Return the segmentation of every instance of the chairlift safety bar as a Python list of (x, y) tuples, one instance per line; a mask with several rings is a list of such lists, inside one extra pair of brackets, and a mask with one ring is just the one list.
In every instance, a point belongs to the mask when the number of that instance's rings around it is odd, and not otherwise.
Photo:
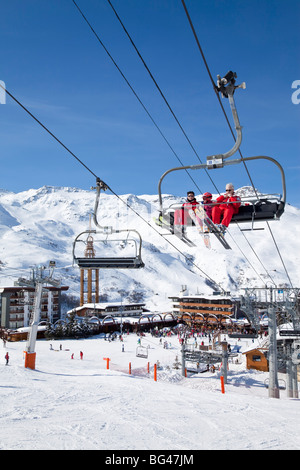
[(222, 79), (218, 75), (218, 91), (221, 91), (222, 96), (228, 97), (235, 125), (236, 133), (237, 134), (235, 143), (231, 150), (223, 154), (208, 156), (206, 164), (200, 164), (177, 167), (167, 170), (161, 177), (159, 181), (158, 187), (160, 210), (163, 214), (163, 206), (161, 188), (163, 179), (171, 172), (181, 170), (195, 170), (204, 169), (209, 170), (242, 163), (246, 161), (260, 160), (262, 159), (270, 161), (276, 165), (279, 169), (281, 174), (282, 186), (281, 208), (284, 208), (286, 200), (286, 188), (285, 175), (282, 167), (278, 161), (271, 157), (267, 156), (256, 156), (224, 161), (237, 152), (241, 144), (242, 138), (242, 128), (240, 124), (236, 107), (233, 95), (236, 88), (245, 88), (245, 82), (237, 86), (235, 84), (236, 73), (228, 72), (226, 76)]
[[(285, 205), (286, 199), (286, 188), (285, 175), (282, 167), (278, 161), (271, 157), (265, 156), (260, 156), (248, 157), (241, 159), (237, 159), (229, 161), (225, 161), (222, 159), (222, 155), (219, 155), (217, 160), (222, 161), (222, 167), (226, 166), (231, 165), (239, 164), (245, 161), (261, 160), (262, 159), (270, 161), (276, 165), (279, 169), (281, 174), (282, 186), (282, 193), (281, 202)], [(170, 173), (174, 171), (184, 170), (188, 169), (192, 170), (207, 169), (213, 169), (218, 167), (216, 166), (212, 166), (209, 164), (197, 164), (195, 165), (190, 165), (178, 167), (173, 168), (166, 171), (161, 177), (159, 181), (158, 188), (159, 197), (160, 211), (163, 211), (163, 207), (161, 187), (163, 179)], [(208, 157), (210, 159), (212, 158)]]
[(109, 187), (99, 178), (97, 178), (96, 183), (96, 187), (91, 189), (96, 189), (97, 193), (95, 202), (93, 216), (93, 220), (95, 224), (100, 230), (100, 232), (95, 230), (90, 230), (83, 232), (77, 236), (73, 244), (73, 261), (75, 258), (74, 254), (75, 249), (75, 245), (78, 240), (79, 236), (85, 233), (95, 233), (93, 234), (100, 233), (110, 235), (114, 233), (122, 233), (126, 232), (128, 235), (130, 232), (135, 233), (138, 238), (139, 242), (139, 247), (137, 251), (137, 258), (141, 259), (142, 239), (140, 234), (137, 230), (133, 229), (119, 229), (117, 230), (110, 226), (101, 226), (98, 221), (97, 216), (98, 209), (101, 189), (105, 192)]
[[(127, 242), (129, 241), (134, 242), (135, 248), (135, 256), (130, 258), (129, 257), (125, 258), (128, 262), (128, 259), (132, 259), (141, 260), (141, 252), (142, 242), (140, 234), (137, 231), (133, 230), (114, 230), (110, 233), (134, 232), (139, 236), (139, 244), (136, 239), (132, 238), (127, 238), (126, 241)], [(92, 229), (91, 230), (87, 230), (82, 232), (78, 234), (73, 243), (73, 261), (76, 260), (83, 258), (84, 257), (76, 257), (75, 254), (75, 248), (77, 243), (80, 242), (85, 243), (84, 240), (80, 240), (80, 237), (85, 234), (99, 234), (104, 235), (108, 233), (104, 231), (99, 231)], [(111, 239), (110, 242), (116, 242), (116, 241), (120, 242), (125, 241), (122, 239)], [(108, 240), (98, 240), (102, 242), (106, 242)], [(91, 262), (92, 258), (86, 258)], [(114, 259), (111, 257), (109, 257), (109, 259)]]

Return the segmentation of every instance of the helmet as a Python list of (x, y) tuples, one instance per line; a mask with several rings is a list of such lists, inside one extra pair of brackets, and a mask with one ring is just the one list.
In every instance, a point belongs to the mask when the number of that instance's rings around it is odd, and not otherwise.
[(203, 194), (203, 198), (211, 199), (212, 198), (212, 194), (208, 192), (206, 192)]

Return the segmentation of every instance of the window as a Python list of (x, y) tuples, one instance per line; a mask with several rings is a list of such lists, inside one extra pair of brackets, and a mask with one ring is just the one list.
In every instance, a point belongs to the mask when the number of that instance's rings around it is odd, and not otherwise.
[(253, 362), (260, 362), (261, 360), (261, 356), (257, 355), (253, 355), (252, 358)]

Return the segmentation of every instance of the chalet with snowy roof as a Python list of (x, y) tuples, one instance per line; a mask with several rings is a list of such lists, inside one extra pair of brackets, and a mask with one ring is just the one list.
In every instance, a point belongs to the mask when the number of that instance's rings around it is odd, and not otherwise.
[(135, 303), (125, 304), (122, 302), (114, 302), (109, 303), (86, 303), (69, 311), (68, 314), (75, 311), (77, 316), (82, 317), (96, 317), (102, 319), (109, 315), (110, 316), (118, 316), (139, 317), (143, 314), (148, 311), (145, 307), (145, 303)]
[(253, 369), (266, 372), (269, 370), (268, 363), (267, 354), (268, 356), (268, 348), (261, 348), (257, 347), (259, 348), (253, 348), (242, 353), (246, 356), (246, 365), (247, 369)]
[(121, 302), (109, 303), (88, 303), (73, 309), (66, 313), (70, 314), (75, 312), (77, 317), (87, 318), (90, 324), (94, 324), (95, 330), (109, 332), (119, 330), (123, 328), (130, 331), (138, 331), (147, 330), (154, 328), (171, 327), (178, 323), (171, 312), (164, 313), (152, 312), (146, 309), (144, 303), (135, 303), (125, 304)]

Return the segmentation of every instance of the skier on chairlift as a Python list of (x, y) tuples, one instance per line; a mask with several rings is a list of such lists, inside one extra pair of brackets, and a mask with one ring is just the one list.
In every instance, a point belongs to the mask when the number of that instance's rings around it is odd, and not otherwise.
[(224, 195), (220, 195), (216, 200), (217, 204), (213, 207), (212, 212), (212, 220), (214, 224), (218, 225), (221, 230), (225, 231), (229, 225), (233, 215), (238, 213), (239, 208), (241, 204), (241, 200), (238, 196), (234, 194), (234, 187), (232, 183), (228, 183), (226, 186), (226, 192)]
[(202, 197), (204, 209), (206, 213), (207, 217), (209, 217), (211, 220), (212, 218), (212, 211), (213, 207), (212, 194), (208, 192), (205, 192)]
[(194, 209), (199, 203), (196, 199), (193, 191), (188, 191), (187, 194), (187, 198), (185, 203), (183, 204), (181, 209), (179, 209), (175, 210), (174, 217), (174, 225), (186, 225), (187, 221), (189, 217), (188, 212), (189, 209)]

